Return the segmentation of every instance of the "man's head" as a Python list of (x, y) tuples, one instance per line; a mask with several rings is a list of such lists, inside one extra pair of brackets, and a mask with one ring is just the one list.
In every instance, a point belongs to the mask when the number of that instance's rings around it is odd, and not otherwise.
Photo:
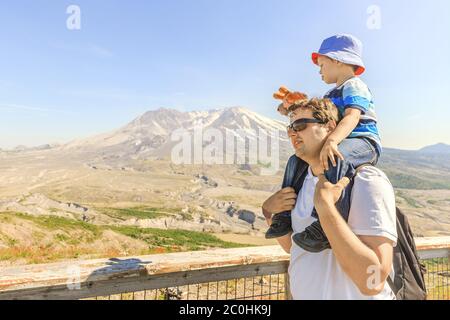
[(321, 150), (327, 138), (334, 130), (339, 120), (339, 114), (335, 105), (328, 99), (324, 99), (312, 98), (314, 99), (300, 101), (289, 108), (289, 115), (292, 128), (288, 128), (288, 135), (295, 150), (296, 155), (305, 161), (310, 163), (318, 159)]

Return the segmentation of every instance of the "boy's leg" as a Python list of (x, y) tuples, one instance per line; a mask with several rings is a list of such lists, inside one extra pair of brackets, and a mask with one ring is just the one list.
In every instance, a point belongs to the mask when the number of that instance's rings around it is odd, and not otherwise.
[[(306, 162), (298, 158), (294, 154), (289, 160), (286, 166), (285, 172), (282, 185), (282, 188), (290, 187), (294, 188), (297, 193), (301, 186), (296, 185), (300, 181), (296, 181), (306, 172), (308, 166)], [(287, 234), (292, 231), (291, 216), (291, 211), (285, 211), (285, 212), (274, 214), (272, 218), (272, 223), (270, 227), (267, 231), (265, 235), (266, 238), (269, 239), (281, 237)]]
[[(325, 176), (329, 182), (335, 184), (344, 177), (353, 178), (358, 167), (364, 164), (376, 165), (378, 161), (378, 154), (374, 146), (365, 138), (347, 138), (339, 144), (338, 148), (344, 158), (344, 161), (336, 157), (336, 167), (333, 166), (329, 160), (329, 170), (325, 171)], [(312, 216), (318, 219), (317, 213), (314, 207)], [(348, 214), (346, 211), (342, 217), (347, 221), (348, 219)], [(345, 195), (345, 189), (340, 198), (341, 200)]]
[(266, 232), (265, 237), (267, 239), (271, 239), (281, 237), (286, 235), (290, 232), (292, 231), (291, 212), (289, 211), (285, 211), (287, 212), (284, 212), (273, 215), (272, 220), (272, 222), (269, 228)]
[[(327, 180), (334, 184), (345, 176), (352, 180), (357, 168), (364, 164), (370, 164), (375, 165), (378, 160), (378, 153), (375, 148), (370, 142), (363, 138), (354, 138), (350, 139), (346, 139), (339, 145), (339, 149), (345, 160), (336, 159), (336, 167), (332, 166), (331, 161), (329, 161), (329, 169), (325, 173)], [(302, 232), (294, 235), (293, 239), (295, 243), (304, 249), (311, 252), (319, 252), (323, 250), (331, 248), (327, 238), (320, 224), (319, 220), (314, 222)], [(349, 208), (343, 208), (340, 200), (344, 198), (346, 190), (343, 190), (341, 197), (337, 204), (340, 213), (347, 222)], [(317, 212), (314, 207), (312, 216), (319, 219)]]

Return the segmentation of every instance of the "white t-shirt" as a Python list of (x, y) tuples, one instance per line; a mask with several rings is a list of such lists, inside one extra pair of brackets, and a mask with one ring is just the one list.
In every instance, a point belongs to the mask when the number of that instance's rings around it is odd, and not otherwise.
[[(395, 299), (394, 295), (387, 282), (382, 292), (375, 296), (366, 296), (362, 294), (347, 274), (342, 269), (330, 248), (319, 253), (309, 253), (298, 246), (292, 241), (290, 264), (288, 272), (290, 277), (290, 286), (293, 299), (304, 300), (362, 300)], [(385, 174), (377, 168), (369, 166), (361, 169), (355, 178), (351, 199), (351, 206), (348, 224), (352, 231), (357, 235), (382, 236), (394, 241), (394, 247), (397, 240), (395, 194), (392, 186)], [(315, 220), (311, 215), (314, 204), (313, 200), (315, 188), (318, 178), (313, 176), (310, 168), (302, 188), (297, 198), (296, 205), (292, 213), (292, 226), (295, 234), (301, 232)]]

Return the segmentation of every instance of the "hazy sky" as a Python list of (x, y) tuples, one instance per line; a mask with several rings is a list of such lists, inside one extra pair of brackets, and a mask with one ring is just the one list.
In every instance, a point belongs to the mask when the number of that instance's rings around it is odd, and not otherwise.
[[(270, 117), (281, 119), (276, 113), (272, 92), (282, 84), (316, 95), (322, 95), (330, 88), (321, 82), (317, 67), (311, 63), (310, 53), (318, 49), (323, 38), (338, 33), (352, 33), (363, 41), (367, 73), (362, 77), (373, 91), (384, 146), (411, 149), (440, 142), (450, 143), (448, 94), (450, 89), (450, 4), (449, 0), (415, 1), (384, 0), (376, 1), (232, 0), (71, 0), (3, 0), (0, 4), (0, 38), (2, 42), (0, 56), (0, 148), (10, 148), (19, 144), (32, 145), (65, 141), (111, 130), (124, 125), (145, 111), (165, 107), (183, 110), (209, 109), (232, 106), (244, 106)], [(70, 15), (65, 12), (72, 3), (81, 8), (81, 30), (68, 30), (66, 22)], [(373, 12), (371, 5), (378, 5)]]

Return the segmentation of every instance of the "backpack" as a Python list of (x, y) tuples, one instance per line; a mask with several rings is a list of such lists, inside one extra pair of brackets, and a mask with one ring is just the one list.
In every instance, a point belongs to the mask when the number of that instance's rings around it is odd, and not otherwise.
[(387, 281), (396, 296), (397, 300), (426, 300), (427, 296), (427, 293), (424, 276), (426, 272), (426, 268), (424, 264), (420, 262), (417, 251), (412, 230), (408, 221), (407, 216), (398, 208), (396, 209), (397, 223), (396, 221), (398, 238), (397, 241), (397, 245), (394, 249), (393, 263), (395, 275), (393, 280), (389, 275)]
[[(396, 210), (397, 246), (393, 248), (393, 256), (394, 278), (388, 277), (387, 282), (394, 293), (397, 300), (426, 300), (427, 293), (424, 276), (426, 269), (425, 265), (421, 263), (418, 255), (413, 233), (407, 217), (398, 207)], [(364, 167), (369, 165), (363, 165), (357, 168), (355, 175)], [(351, 189), (353, 184), (351, 183)]]

